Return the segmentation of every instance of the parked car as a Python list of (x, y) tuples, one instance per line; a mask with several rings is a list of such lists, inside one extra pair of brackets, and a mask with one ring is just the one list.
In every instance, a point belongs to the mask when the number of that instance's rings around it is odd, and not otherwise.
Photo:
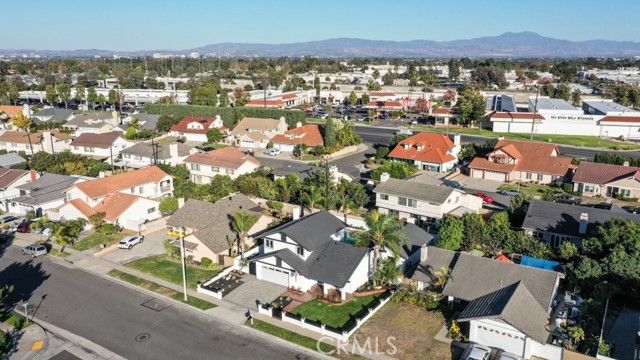
[(3, 224), (12, 222), (19, 219), (18, 217), (10, 215), (7, 215), (0, 217), (0, 224)]
[(378, 117), (383, 120), (385, 119), (388, 119), (389, 117), (387, 114), (383, 114)]
[(14, 235), (10, 233), (4, 233), (0, 234), (0, 244), (9, 242), (10, 241), (14, 238)]
[(17, 226), (16, 231), (20, 233), (28, 233), (30, 230), (30, 226), (32, 223), (31, 221), (25, 220)]
[(417, 125), (418, 123), (418, 121), (417, 120), (413, 120), (409, 123), (412, 125)]
[(127, 249), (132, 250), (133, 246), (139, 243), (142, 243), (144, 239), (144, 236), (140, 235), (135, 235), (133, 236), (128, 236), (124, 238), (119, 242), (118, 247), (118, 248), (123, 249)]
[(269, 148), (271, 149), (266, 149), (264, 152), (265, 155), (274, 156), (275, 156), (281, 153), (281, 150), (276, 148)]
[(640, 207), (634, 206), (624, 206), (621, 208), (628, 212), (635, 214), (636, 214), (640, 213)]
[(490, 360), (491, 350), (489, 347), (479, 344), (473, 344), (470, 348), (469, 347), (463, 356), (461, 360)]
[(484, 194), (485, 193), (480, 192), (473, 194), (476, 196), (482, 198), (482, 201), (486, 203), (491, 204), (493, 203), (493, 201), (492, 197)]
[(47, 250), (45, 246), (41, 244), (32, 244), (22, 249), (22, 254), (25, 255), (29, 255), (35, 258), (36, 256), (45, 255), (47, 254)]
[(563, 203), (568, 204), (576, 205), (582, 203), (581, 199), (575, 197), (570, 195), (561, 195), (554, 197), (553, 202)]
[(413, 131), (408, 129), (400, 129), (400, 130), (396, 132), (396, 134), (400, 134), (411, 135), (413, 134)]
[(515, 196), (520, 194), (520, 191), (516, 189), (513, 189), (509, 190), (502, 190), (497, 193), (508, 196)]
[(499, 357), (498, 360), (521, 360), (524, 359), (520, 356), (512, 353), (506, 352), (502, 352)]
[(367, 117), (359, 118), (358, 117), (358, 121), (364, 121), (369, 122), (374, 120), (370, 117), (366, 116)]

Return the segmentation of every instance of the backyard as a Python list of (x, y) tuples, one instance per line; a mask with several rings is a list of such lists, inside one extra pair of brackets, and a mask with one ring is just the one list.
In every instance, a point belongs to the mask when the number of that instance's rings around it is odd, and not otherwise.
[(356, 297), (342, 305), (333, 305), (325, 303), (317, 299), (312, 300), (296, 307), (291, 312), (292, 314), (304, 317), (306, 319), (314, 321), (318, 321), (326, 325), (336, 328), (342, 328), (351, 318), (374, 300), (374, 294), (368, 296)]
[[(182, 271), (180, 262), (172, 260), (165, 255), (158, 255), (136, 260), (125, 264), (125, 266), (142, 272), (172, 283), (182, 285)], [(196, 282), (203, 282), (210, 279), (218, 274), (222, 269), (217, 266), (210, 268), (211, 269), (187, 265), (187, 284), (190, 289), (196, 289)]]
[(102, 244), (106, 244), (107, 247), (118, 242), (126, 236), (133, 235), (136, 233), (133, 231), (128, 230), (124, 230), (116, 234), (111, 235), (107, 235), (95, 233), (86, 237), (75, 242), (71, 247), (72, 248), (79, 251), (85, 251), (90, 249), (94, 249), (98, 248)]

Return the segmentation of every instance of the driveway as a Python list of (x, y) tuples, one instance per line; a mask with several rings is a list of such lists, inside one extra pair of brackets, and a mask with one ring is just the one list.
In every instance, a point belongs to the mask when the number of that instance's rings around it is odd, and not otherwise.
[(635, 357), (640, 347), (640, 345), (636, 344), (636, 334), (640, 331), (639, 327), (640, 319), (640, 311), (625, 308), (620, 312), (607, 338), (607, 340), (615, 344), (615, 349), (613, 355), (614, 359), (627, 360), (625, 359), (633, 360), (638, 359)]
[(468, 178), (462, 181), (462, 178), (457, 177), (454, 179), (461, 183), (464, 188), (476, 190), (486, 192), (490, 192), (495, 193), (500, 186), (504, 184), (503, 182), (492, 180), (481, 179), (473, 178)]
[(122, 264), (138, 259), (160, 254), (164, 254), (165, 252), (163, 245), (163, 241), (167, 239), (166, 229), (153, 232), (146, 235), (143, 242), (136, 245), (130, 250), (126, 249), (120, 249), (116, 248), (112, 251), (102, 256), (103, 259), (108, 260), (115, 263)]
[(247, 274), (241, 281), (245, 282), (222, 299), (251, 310), (256, 310), (256, 300), (258, 300), (262, 303), (269, 303), (275, 299), (288, 289), (284, 286), (278, 285), (270, 282), (258, 280), (254, 275)]

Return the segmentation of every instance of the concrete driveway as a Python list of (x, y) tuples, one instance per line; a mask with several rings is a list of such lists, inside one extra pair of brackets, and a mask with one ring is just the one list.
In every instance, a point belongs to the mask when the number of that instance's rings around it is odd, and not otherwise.
[(256, 310), (256, 300), (258, 300), (262, 303), (269, 303), (275, 299), (288, 289), (284, 286), (278, 285), (270, 282), (258, 280), (254, 275), (247, 274), (242, 278), (243, 284), (226, 295), (223, 300), (239, 305), (250, 310)]
[(640, 311), (624, 308), (618, 316), (607, 338), (607, 340), (615, 344), (615, 349), (613, 355), (615, 359), (625, 360), (626, 359), (632, 360), (637, 359), (636, 355), (640, 349), (640, 345), (636, 344), (636, 334), (640, 329), (638, 328), (640, 320)]
[(472, 178), (468, 178), (463, 180), (463, 178), (456, 177), (455, 180), (459, 182), (464, 188), (476, 190), (486, 192), (490, 192), (495, 193), (500, 186), (505, 183), (499, 181), (482, 179)]
[(117, 247), (112, 251), (100, 256), (104, 259), (115, 263), (122, 264), (138, 259), (156, 255), (164, 254), (165, 252), (163, 245), (163, 241), (167, 239), (166, 229), (153, 232), (146, 235), (143, 242), (134, 246), (131, 250), (125, 249), (118, 249)]

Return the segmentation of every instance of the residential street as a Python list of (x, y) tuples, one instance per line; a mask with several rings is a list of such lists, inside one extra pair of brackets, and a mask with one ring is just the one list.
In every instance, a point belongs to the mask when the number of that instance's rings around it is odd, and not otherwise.
[[(79, 335), (128, 359), (308, 359), (312, 357), (287, 345), (244, 328), (231, 325), (194, 310), (187, 309), (159, 295), (155, 297), (75, 268), (61, 260), (53, 260), (49, 257), (39, 257), (35, 259), (21, 255), (17, 247), (0, 248), (0, 286), (7, 283), (15, 285), (15, 290), (8, 302), (21, 306), (23, 300), (29, 301), (29, 315)], [(151, 300), (152, 305), (156, 299), (157, 308), (148, 308), (143, 305)]]

